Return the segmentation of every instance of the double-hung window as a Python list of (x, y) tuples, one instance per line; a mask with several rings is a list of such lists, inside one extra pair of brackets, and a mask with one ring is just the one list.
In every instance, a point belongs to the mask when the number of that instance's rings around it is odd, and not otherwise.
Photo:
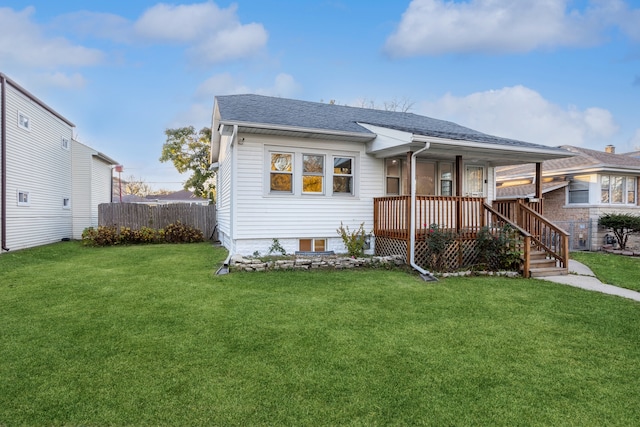
[(611, 175), (602, 175), (600, 178), (600, 202), (604, 204), (636, 204), (636, 178), (630, 177)]
[(574, 177), (570, 182), (568, 188), (568, 203), (571, 204), (589, 203), (589, 182), (588, 178)]
[(354, 159), (349, 157), (334, 157), (333, 160), (334, 167), (333, 168), (333, 194), (353, 194), (353, 189), (354, 171), (353, 167)]
[(324, 190), (324, 156), (322, 155), (303, 154), (302, 189), (303, 193), (314, 194), (322, 194)]
[(271, 192), (280, 192), (293, 193), (293, 153), (271, 153), (270, 158), (270, 188)]

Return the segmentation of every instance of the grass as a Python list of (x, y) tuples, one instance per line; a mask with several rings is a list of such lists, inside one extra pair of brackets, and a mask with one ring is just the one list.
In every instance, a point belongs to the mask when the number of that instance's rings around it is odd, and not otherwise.
[(616, 254), (612, 254), (601, 252), (572, 252), (570, 257), (588, 266), (594, 273), (598, 279), (604, 283), (613, 285), (637, 291), (640, 291), (640, 258)]
[(227, 254), (206, 244), (86, 248), (72, 242), (0, 255), (0, 425), (355, 425), (640, 425), (640, 303), (537, 280), (488, 277), (444, 279), (433, 285), (401, 271), (371, 270), (211, 274)]

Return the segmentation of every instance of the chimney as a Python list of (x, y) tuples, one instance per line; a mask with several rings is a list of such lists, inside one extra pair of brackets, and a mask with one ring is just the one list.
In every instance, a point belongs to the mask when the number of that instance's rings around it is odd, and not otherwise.
[(615, 154), (615, 146), (611, 145), (607, 145), (605, 148), (605, 152), (611, 154)]

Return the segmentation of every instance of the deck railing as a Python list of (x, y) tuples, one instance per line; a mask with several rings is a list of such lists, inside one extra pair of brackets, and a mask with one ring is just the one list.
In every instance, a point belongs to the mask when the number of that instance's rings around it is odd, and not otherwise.
[[(485, 203), (485, 199), (478, 197), (434, 196), (416, 196), (416, 242), (425, 239), (432, 224), (436, 224), (441, 229), (455, 231), (459, 239), (464, 240), (474, 239), (479, 231), (484, 227), (496, 230), (507, 224), (517, 230), (523, 255), (524, 268), (523, 273), (528, 278), (530, 253), (531, 248), (544, 250), (550, 258), (556, 259), (560, 267), (568, 269), (569, 247), (568, 233), (546, 220), (541, 214), (542, 202), (529, 202), (517, 199), (496, 201), (491, 206)], [(374, 236), (409, 241), (410, 237), (410, 206), (411, 200), (409, 196), (393, 196), (374, 199)]]
[[(432, 224), (437, 224), (439, 228), (447, 229), (455, 231), (463, 237), (474, 235), (484, 224), (484, 213), (483, 204), (485, 199), (480, 197), (436, 196), (416, 196), (416, 238), (423, 239)], [(393, 196), (374, 199), (374, 235), (400, 239), (409, 239), (410, 217), (410, 206), (411, 198), (407, 196)]]

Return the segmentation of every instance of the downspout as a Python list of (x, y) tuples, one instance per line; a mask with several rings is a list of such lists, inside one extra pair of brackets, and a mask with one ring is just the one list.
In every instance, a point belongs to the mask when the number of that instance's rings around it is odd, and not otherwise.
[(429, 149), (430, 147), (430, 142), (425, 142), (425, 146), (421, 149), (413, 153), (411, 157), (411, 204), (410, 227), (410, 265), (419, 272), (424, 281), (437, 281), (437, 278), (430, 272), (422, 268), (415, 263), (415, 245), (416, 237), (415, 239), (416, 229), (416, 159), (418, 154)]
[(1, 160), (0, 171), (1, 178), (0, 187), (1, 206), (0, 207), (0, 230), (1, 238), (0, 253), (3, 251), (10, 251), (7, 247), (6, 231), (7, 191), (7, 174), (6, 169), (7, 165), (6, 156), (7, 149), (6, 148), (7, 143), (6, 126), (6, 79), (4, 74), (0, 73), (0, 84), (1, 98), (0, 102), (1, 106), (0, 116), (0, 156)]

